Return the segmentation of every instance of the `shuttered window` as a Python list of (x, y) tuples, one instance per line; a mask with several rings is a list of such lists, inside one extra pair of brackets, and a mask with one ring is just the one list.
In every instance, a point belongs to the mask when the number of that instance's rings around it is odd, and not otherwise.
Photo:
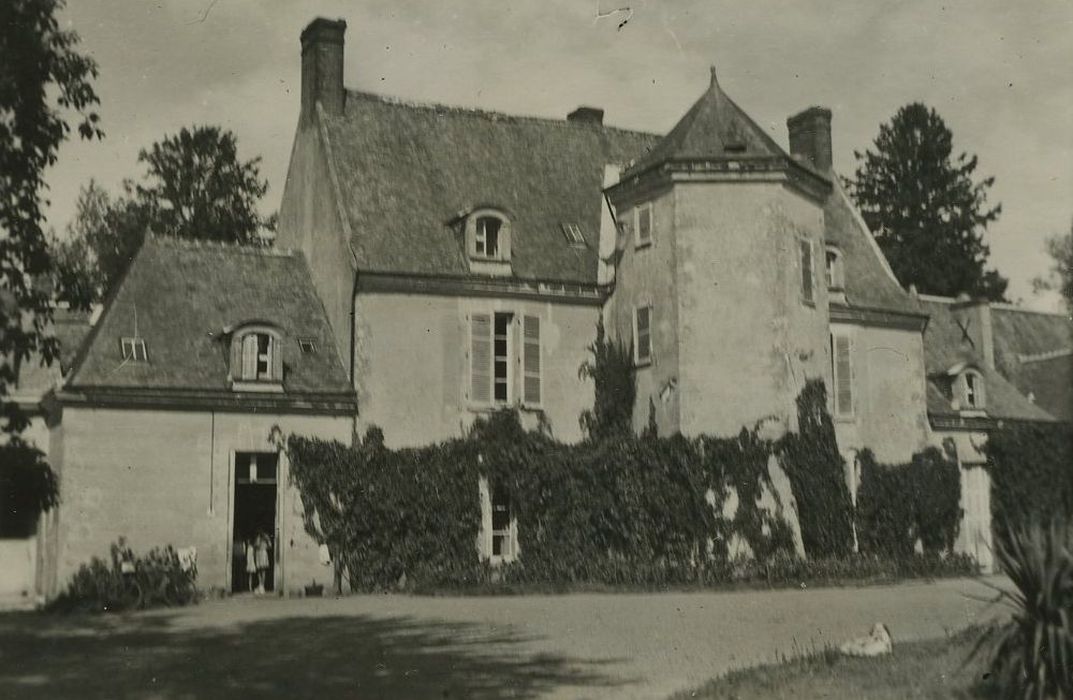
[(542, 366), (541, 355), (540, 318), (533, 316), (523, 316), (523, 401), (529, 405), (540, 405), (542, 396), (541, 375)]
[(800, 239), (801, 275), (801, 282), (802, 298), (806, 303), (814, 303), (814, 290), (813, 255), (812, 242), (807, 239)]
[(638, 364), (649, 363), (652, 358), (651, 323), (652, 306), (642, 306), (635, 309), (635, 336), (634, 340), (635, 352), (635, 359)]
[(492, 318), (490, 314), (475, 313), (471, 317), (471, 344), (470, 353), (471, 377), (470, 398), (471, 402), (486, 404), (491, 402), (492, 380), (491, 376), (492, 362)]
[(636, 207), (636, 212), (637, 219), (636, 228), (636, 243), (638, 246), (650, 244), (652, 240), (653, 214), (651, 202)]
[(836, 417), (852, 417), (854, 412), (854, 397), (853, 393), (851, 351), (852, 347), (851, 338), (847, 335), (833, 334), (832, 339), (832, 352), (833, 378), (835, 390), (834, 401)]

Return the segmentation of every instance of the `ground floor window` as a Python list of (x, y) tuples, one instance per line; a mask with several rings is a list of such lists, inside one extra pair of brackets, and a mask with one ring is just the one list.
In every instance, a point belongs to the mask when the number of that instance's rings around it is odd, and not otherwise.
[(512, 534), (512, 520), (511, 503), (509, 493), (500, 486), (493, 488), (491, 499), (492, 523), (492, 557), (512, 558), (514, 554), (514, 546)]

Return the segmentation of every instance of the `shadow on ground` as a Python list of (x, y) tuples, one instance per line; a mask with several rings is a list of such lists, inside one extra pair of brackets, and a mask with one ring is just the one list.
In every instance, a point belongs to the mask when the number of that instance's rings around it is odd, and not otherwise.
[(33, 613), (0, 614), (0, 698), (232, 697), (242, 694), (250, 697), (443, 698), (533, 698), (553, 691), (574, 688), (583, 696), (585, 687), (606, 687), (619, 683), (600, 670), (614, 661), (589, 661), (528, 653), (520, 645), (528, 640), (515, 634), (461, 623), (419, 623), (407, 617), (373, 619), (365, 616), (288, 617), (215, 628), (177, 629), (172, 615), (134, 615), (121, 618), (59, 617)]

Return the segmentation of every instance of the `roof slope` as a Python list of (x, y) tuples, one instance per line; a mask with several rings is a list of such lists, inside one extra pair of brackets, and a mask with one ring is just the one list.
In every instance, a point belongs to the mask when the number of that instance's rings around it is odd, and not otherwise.
[[(277, 325), (283, 337), (284, 388), (286, 392), (340, 394), (352, 392), (321, 302), (315, 293), (304, 257), (299, 253), (148, 237), (85, 344), (67, 387), (87, 391), (96, 388), (229, 390), (229, 339), (224, 328), (255, 320)], [(120, 337), (136, 335), (145, 340), (149, 362), (124, 362), (121, 357)], [(298, 337), (314, 338), (317, 352), (303, 355), (296, 343)]]
[(43, 365), (39, 354), (35, 353), (20, 365), (17, 385), (12, 393), (19, 396), (39, 397), (60, 384), (65, 373), (70, 369), (83, 341), (87, 336), (91, 328), (91, 312), (74, 310), (67, 308), (54, 308), (52, 324), (46, 332), (56, 338), (59, 344), (59, 357), (49, 366)]
[(849, 306), (911, 313), (920, 312), (911, 296), (902, 288), (890, 270), (871, 234), (856, 212), (843, 189), (836, 181), (832, 194), (828, 197), (824, 208), (826, 241), (838, 247), (843, 257), (843, 266), (846, 301)]
[[(464, 211), (483, 205), (503, 209), (511, 219), (513, 276), (523, 279), (596, 283), (604, 169), (606, 164), (622, 164), (641, 156), (659, 137), (600, 125), (508, 115), (432, 105), (414, 105), (361, 92), (349, 91), (344, 115), (335, 118), (321, 113), (320, 118), (352, 233), (351, 243), (359, 270), (419, 274), (469, 275), (469, 268), (460, 239), (447, 224)], [(584, 248), (571, 246), (560, 226), (564, 223), (578, 223), (587, 244)]]
[(723, 91), (719, 86), (713, 66), (710, 86), (664, 138), (646, 155), (630, 167), (630, 172), (638, 172), (665, 160), (722, 158), (731, 157), (737, 160), (753, 158), (790, 158), (780, 146), (735, 103)]
[(1073, 321), (1066, 315), (1035, 312), (1001, 305), (991, 305), (991, 315), (996, 368), (1024, 394), (1032, 394), (1036, 403), (1053, 415), (1064, 420), (1073, 420)]
[(918, 300), (921, 310), (930, 315), (930, 320), (924, 334), (925, 366), (929, 383), (928, 396), (928, 410), (932, 413), (956, 414), (957, 412), (946, 398), (939, 381), (951, 368), (960, 363), (970, 363), (985, 376), (986, 415), (994, 418), (1017, 420), (1053, 420), (1053, 416), (1032, 402), (996, 370), (987, 367), (979, 353), (966, 342), (948, 303), (924, 300)]

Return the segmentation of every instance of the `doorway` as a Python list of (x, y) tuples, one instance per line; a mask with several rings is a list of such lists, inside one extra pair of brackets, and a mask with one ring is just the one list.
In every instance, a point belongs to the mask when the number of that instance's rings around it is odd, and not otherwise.
[(232, 593), (242, 593), (255, 591), (274, 592), (277, 555), (277, 482), (279, 453), (257, 452), (241, 452), (235, 454), (235, 486), (232, 531)]

